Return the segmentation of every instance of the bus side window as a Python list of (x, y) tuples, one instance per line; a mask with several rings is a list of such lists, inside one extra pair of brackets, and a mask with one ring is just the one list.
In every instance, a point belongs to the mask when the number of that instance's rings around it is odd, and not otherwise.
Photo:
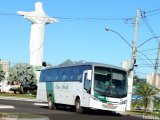
[(84, 88), (87, 92), (88, 93), (92, 92), (91, 91), (91, 80), (88, 80), (87, 78), (88, 74), (86, 72), (84, 75)]

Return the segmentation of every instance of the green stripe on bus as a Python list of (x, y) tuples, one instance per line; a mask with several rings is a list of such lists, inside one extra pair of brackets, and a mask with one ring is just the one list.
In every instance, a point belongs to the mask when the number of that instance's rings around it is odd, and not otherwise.
[(94, 92), (94, 97), (98, 98), (100, 101), (107, 101), (109, 99), (107, 97), (103, 96), (99, 95), (101, 94), (95, 93)]
[(55, 101), (54, 88), (54, 83), (52, 82), (46, 82), (46, 87), (47, 97), (48, 99), (49, 95), (52, 95), (52, 101), (54, 102)]

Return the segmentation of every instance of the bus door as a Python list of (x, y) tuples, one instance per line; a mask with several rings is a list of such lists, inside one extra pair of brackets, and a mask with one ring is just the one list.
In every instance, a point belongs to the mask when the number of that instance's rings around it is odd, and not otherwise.
[(84, 70), (83, 77), (83, 86), (84, 90), (83, 88), (82, 102), (82, 106), (87, 107), (89, 107), (89, 102), (91, 95), (91, 79), (92, 73), (91, 75), (92, 71), (90, 70), (86, 70), (85, 72)]

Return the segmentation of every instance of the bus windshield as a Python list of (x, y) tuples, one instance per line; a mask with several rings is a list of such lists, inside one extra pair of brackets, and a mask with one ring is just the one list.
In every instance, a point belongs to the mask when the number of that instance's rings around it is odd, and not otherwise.
[(115, 69), (100, 67), (95, 67), (94, 78), (94, 91), (99, 94), (103, 96), (117, 98), (122, 98), (127, 96), (127, 76), (125, 71)]

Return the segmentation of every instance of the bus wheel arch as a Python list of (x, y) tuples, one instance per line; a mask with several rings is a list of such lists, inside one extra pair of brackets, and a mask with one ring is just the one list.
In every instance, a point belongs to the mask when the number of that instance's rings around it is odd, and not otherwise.
[(83, 108), (81, 106), (81, 101), (79, 96), (77, 96), (75, 100), (75, 105), (76, 113), (78, 113), (79, 114), (83, 112)]

